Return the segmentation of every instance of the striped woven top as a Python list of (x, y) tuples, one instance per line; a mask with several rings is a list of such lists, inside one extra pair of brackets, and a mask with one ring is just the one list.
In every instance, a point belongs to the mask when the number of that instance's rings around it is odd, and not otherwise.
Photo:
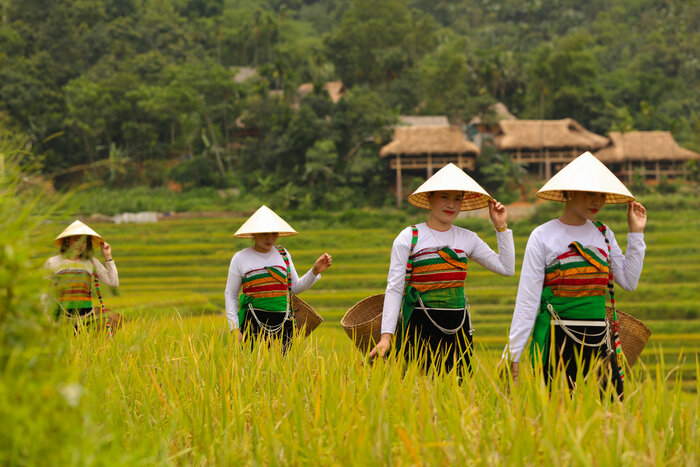
[(287, 275), (284, 267), (280, 266), (273, 266), (260, 269), (251, 270), (244, 275), (242, 279), (242, 292), (254, 299), (259, 298), (269, 298), (286, 297), (288, 287), (287, 284)]
[(411, 272), (409, 283), (421, 293), (434, 290), (453, 288), (463, 288), (467, 275), (468, 259), (466, 253), (462, 250), (445, 247), (441, 248), (426, 248), (413, 254), (413, 268)]
[(92, 307), (92, 293), (91, 295), (92, 274), (84, 269), (66, 269), (58, 272), (55, 278), (54, 286), (57, 294), (57, 298), (62, 308), (66, 309), (87, 308)]
[(586, 247), (577, 242), (569, 244), (569, 250), (559, 256), (545, 268), (544, 287), (550, 287), (554, 295), (558, 297), (571, 297), (604, 296), (607, 290), (608, 278), (608, 255), (606, 251), (596, 247)]

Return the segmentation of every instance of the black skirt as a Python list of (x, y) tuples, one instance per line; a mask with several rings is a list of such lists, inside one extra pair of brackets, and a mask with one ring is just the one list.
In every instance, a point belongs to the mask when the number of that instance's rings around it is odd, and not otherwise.
[(406, 329), (402, 334), (400, 344), (404, 358), (408, 361), (418, 361), (427, 372), (430, 368), (440, 371), (444, 368), (444, 372), (450, 372), (456, 367), (458, 376), (462, 376), (465, 368), (471, 375), (472, 371), (471, 363), (472, 339), (469, 328), (470, 319), (463, 314), (468, 311), (457, 310), (453, 311), (433, 310), (428, 309), (431, 318), (440, 326), (446, 329), (455, 329), (464, 321), (462, 326), (455, 334), (446, 334), (433, 323), (422, 308), (416, 307), (413, 311), (407, 324)]
[(285, 319), (286, 312), (270, 312), (258, 309), (255, 309), (255, 314), (258, 318), (257, 321), (249, 309), (245, 315), (242, 327), (244, 331), (244, 337), (250, 341), (252, 348), (257, 340), (261, 338), (267, 339), (269, 344), (274, 339), (281, 339), (282, 345), (282, 353), (284, 354), (291, 342), (294, 331), (294, 319), (289, 319), (285, 321), (283, 327), (275, 333), (269, 333), (259, 325), (258, 320), (265, 326), (276, 327), (280, 325)]
[(543, 374), (549, 385), (557, 374), (564, 372), (570, 389), (575, 388), (579, 366), (583, 377), (587, 377), (591, 371), (595, 371), (594, 377), (598, 378), (602, 389), (607, 387), (608, 380), (612, 381), (619, 399), (623, 397), (623, 386), (619, 371), (617, 367), (615, 357), (608, 359), (608, 346), (604, 341), (607, 336), (598, 336), (604, 328), (600, 326), (583, 326), (568, 325), (568, 327), (580, 341), (582, 336), (593, 336), (588, 339), (583, 339), (584, 342), (594, 344), (603, 342), (601, 346), (594, 347), (581, 345), (573, 340), (559, 325), (554, 325), (554, 348), (545, 359)]
[(65, 309), (59, 306), (56, 310), (55, 317), (57, 321), (63, 318), (74, 318), (83, 317), (87, 315), (93, 311), (93, 307), (77, 308), (69, 308)]
[(55, 317), (56, 321), (60, 321), (64, 320), (67, 322), (72, 323), (74, 330), (76, 333), (80, 330), (81, 326), (85, 328), (91, 328), (92, 318), (88, 316), (93, 312), (93, 307), (77, 308), (69, 308), (65, 309), (59, 306), (56, 311)]

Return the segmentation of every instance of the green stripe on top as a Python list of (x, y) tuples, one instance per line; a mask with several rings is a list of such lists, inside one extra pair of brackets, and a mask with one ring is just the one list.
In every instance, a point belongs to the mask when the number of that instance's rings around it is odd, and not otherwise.
[(242, 280), (243, 283), (250, 282), (259, 279), (267, 277), (271, 275), (266, 271), (259, 274), (244, 277)]
[(444, 264), (445, 260), (439, 257), (437, 258), (427, 259), (421, 260), (417, 260), (413, 262), (414, 267), (424, 266), (431, 265), (440, 264)]
[(413, 264), (414, 267), (434, 265), (447, 263), (447, 261), (439, 255), (440, 250), (441, 251), (449, 256), (453, 260), (466, 265), (468, 264), (468, 257), (460, 257), (458, 254), (448, 247), (444, 247), (444, 248), (437, 250), (433, 253), (430, 253), (438, 256), (434, 258), (428, 258), (419, 260), (415, 260)]
[[(266, 268), (265, 270), (257, 274), (243, 277), (242, 282), (245, 283), (261, 279), (271, 277), (269, 278), (274, 278), (273, 274)], [(273, 268), (274, 273), (286, 280), (286, 275), (282, 272)]]
[(571, 261), (564, 264), (558, 263), (551, 265), (545, 269), (545, 273), (550, 273), (559, 270), (568, 270), (572, 269), (583, 268), (593, 266), (599, 269), (597, 266), (582, 258), (576, 261)]
[(585, 247), (578, 242), (573, 242), (572, 245), (589, 261), (593, 264), (597, 266), (600, 270), (607, 268), (608, 263), (604, 257), (603, 257), (601, 252), (595, 249)]

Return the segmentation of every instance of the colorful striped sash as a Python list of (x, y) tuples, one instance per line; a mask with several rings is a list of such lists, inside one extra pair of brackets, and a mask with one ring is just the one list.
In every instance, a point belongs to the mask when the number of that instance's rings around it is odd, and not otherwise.
[[(608, 282), (607, 286), (611, 302), (611, 306), (613, 317), (613, 322), (611, 323), (612, 335), (614, 346), (615, 357), (614, 362), (611, 358), (612, 365), (617, 367), (619, 379), (616, 383), (618, 394), (622, 394), (625, 374), (624, 367), (624, 361), (619, 332), (619, 323), (616, 311), (616, 306), (614, 290), (614, 276), (611, 268), (609, 268)], [(593, 223), (603, 235), (610, 258), (612, 258), (609, 240), (606, 234), (607, 230), (607, 226), (598, 220), (594, 220)]]
[(578, 297), (601, 296), (605, 295), (609, 279), (608, 256), (604, 250), (594, 247), (585, 247), (576, 241), (569, 245), (569, 250), (556, 258), (545, 270), (545, 277), (543, 287), (549, 287), (555, 297)]

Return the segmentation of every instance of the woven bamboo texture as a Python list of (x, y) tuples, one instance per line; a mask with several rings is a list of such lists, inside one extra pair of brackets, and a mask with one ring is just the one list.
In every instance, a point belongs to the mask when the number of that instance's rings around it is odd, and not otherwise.
[(306, 302), (295, 295), (292, 295), (292, 308), (294, 311), (294, 315), (296, 326), (299, 330), (303, 330), (304, 336), (309, 336), (313, 330), (314, 330), (323, 322), (323, 318)]

